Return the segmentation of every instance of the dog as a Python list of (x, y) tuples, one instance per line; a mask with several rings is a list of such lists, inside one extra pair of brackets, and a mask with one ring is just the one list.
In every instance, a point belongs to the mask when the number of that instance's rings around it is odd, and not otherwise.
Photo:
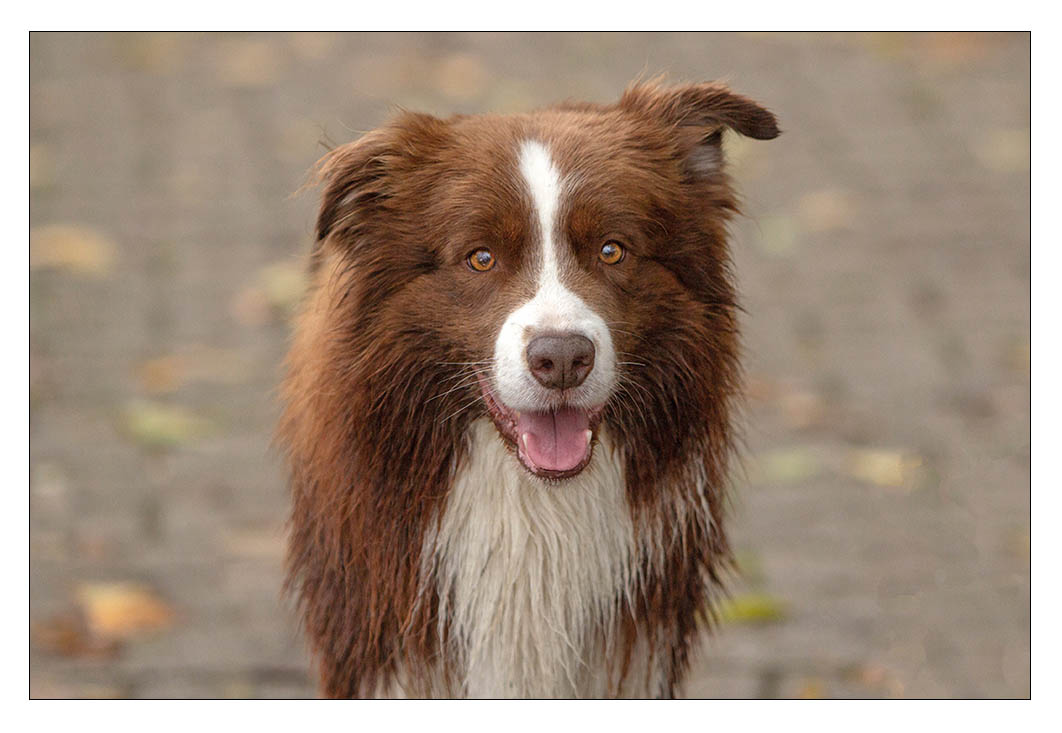
[(312, 284), (296, 323), (284, 381), (278, 437), (289, 465), (292, 502), (287, 576), (320, 672), (321, 694), (332, 697), (672, 697), (679, 691), (693, 643), (731, 562), (725, 529), (727, 466), (733, 444), (732, 412), (740, 393), (737, 304), (726, 227), (738, 209), (720, 145), (725, 130), (764, 141), (780, 134), (773, 113), (719, 83), (669, 85), (658, 79), (633, 83), (615, 104), (565, 103), (526, 114), (438, 117), (409, 112), (324, 156), (315, 172), (322, 194), (311, 261)]

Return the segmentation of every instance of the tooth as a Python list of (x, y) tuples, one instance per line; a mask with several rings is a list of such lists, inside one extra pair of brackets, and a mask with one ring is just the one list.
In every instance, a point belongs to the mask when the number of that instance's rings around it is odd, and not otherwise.
[(538, 469), (537, 465), (530, 455), (527, 449), (527, 433), (520, 434), (520, 442), (524, 459), (526, 459), (526, 463), (534, 470)]
[(584, 434), (586, 437), (587, 444), (589, 444), (592, 439), (592, 431), (588, 429), (588, 430), (584, 431)]

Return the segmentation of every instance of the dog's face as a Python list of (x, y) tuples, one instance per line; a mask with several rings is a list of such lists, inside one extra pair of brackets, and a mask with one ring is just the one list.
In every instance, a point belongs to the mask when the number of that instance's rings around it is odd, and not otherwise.
[(425, 419), (447, 420), (450, 413), (488, 414), (527, 470), (542, 478), (563, 479), (579, 473), (591, 461), (595, 433), (603, 422), (651, 446), (668, 427), (655, 415), (663, 410), (678, 420), (706, 399), (691, 392), (709, 390), (728, 375), (711, 374), (732, 360), (734, 327), (724, 227), (735, 205), (722, 167), (721, 134), (725, 127), (762, 140), (778, 135), (773, 116), (757, 105), (714, 84), (672, 88), (634, 87), (615, 106), (575, 105), (514, 117), (459, 117), (447, 120), (411, 114), (329, 155), (321, 170), (327, 186), (318, 224), (318, 235), (360, 280), (359, 321), (382, 336), (408, 343), (407, 356), (434, 375), (432, 394), (423, 395)]

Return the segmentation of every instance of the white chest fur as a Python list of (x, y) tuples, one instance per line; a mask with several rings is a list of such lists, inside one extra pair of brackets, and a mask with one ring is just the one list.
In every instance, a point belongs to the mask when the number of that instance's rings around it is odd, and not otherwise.
[(553, 485), (530, 476), (507, 450), (491, 424), (483, 419), (472, 427), (469, 459), (457, 474), (438, 531), (425, 543), (424, 562), (438, 584), (440, 624), (448, 626), (451, 658), (456, 659), (455, 683), (449, 694), (477, 697), (596, 697), (618, 694), (643, 696), (656, 694), (660, 680), (640, 643), (636, 648), (625, 689), (617, 689), (616, 616), (634, 590), (638, 549), (625, 491), (622, 461), (603, 430), (591, 464), (575, 478)]

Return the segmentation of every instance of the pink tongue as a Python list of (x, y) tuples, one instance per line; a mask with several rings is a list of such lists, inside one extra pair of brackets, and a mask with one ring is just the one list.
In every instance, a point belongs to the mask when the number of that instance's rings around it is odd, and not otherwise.
[(570, 408), (563, 408), (555, 412), (524, 412), (519, 414), (517, 425), (521, 453), (537, 468), (552, 471), (568, 471), (578, 466), (585, 459), (589, 444), (589, 419), (586, 411)]

